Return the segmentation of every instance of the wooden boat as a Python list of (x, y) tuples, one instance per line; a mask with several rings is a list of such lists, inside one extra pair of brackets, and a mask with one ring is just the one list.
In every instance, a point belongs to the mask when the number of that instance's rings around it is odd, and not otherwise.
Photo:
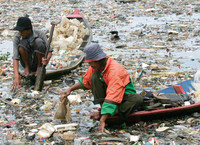
[[(89, 30), (89, 34), (86, 34), (83, 39), (83, 41), (79, 48), (79, 50), (83, 50), (86, 46), (90, 44), (92, 40), (92, 31), (87, 21), (84, 17), (83, 14), (80, 14), (78, 9), (75, 9), (73, 14), (71, 14), (67, 16), (65, 16), (69, 19), (75, 19), (79, 20), (79, 21), (84, 23), (85, 28), (88, 28)], [(78, 67), (79, 66), (80, 66), (84, 59), (84, 56), (80, 56), (79, 60), (72, 66), (70, 67), (66, 67), (61, 69), (55, 70), (47, 70), (45, 77), (45, 80), (53, 79), (61, 76), (62, 75), (72, 72), (70, 71)]]
[[(200, 103), (196, 103), (198, 104), (193, 104), (185, 106), (176, 107), (172, 108), (163, 109), (148, 111), (141, 111), (135, 112), (129, 115), (128, 120), (127, 118), (126, 124), (130, 125), (131, 124), (141, 121), (148, 121), (158, 119), (162, 119), (167, 117), (171, 117), (183, 115), (192, 113), (200, 111)], [(194, 80), (195, 79), (191, 79), (184, 81), (176, 85), (159, 91), (159, 93), (171, 94), (174, 93), (182, 93), (177, 91), (180, 87), (182, 90), (182, 92), (188, 92), (190, 88), (193, 88), (191, 84)], [(122, 123), (123, 123), (119, 116), (114, 116), (107, 118), (106, 123), (110, 125), (118, 125)]]

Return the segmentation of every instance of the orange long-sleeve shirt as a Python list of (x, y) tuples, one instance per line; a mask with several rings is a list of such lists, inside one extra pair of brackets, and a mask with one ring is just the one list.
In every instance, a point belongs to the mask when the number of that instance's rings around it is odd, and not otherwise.
[[(125, 91), (125, 87), (130, 83), (130, 78), (129, 74), (123, 66), (113, 59), (108, 57), (107, 63), (105, 68), (101, 75), (102, 75), (103, 79), (107, 86), (105, 102), (108, 102), (112, 104), (119, 104), (122, 102)], [(85, 75), (83, 76), (81, 84), (86, 88), (89, 89), (91, 89), (91, 76), (94, 71), (95, 73), (95, 70), (91, 67), (89, 67)], [(136, 89), (134, 88), (133, 88), (134, 90)], [(136, 92), (135, 90), (134, 94)]]

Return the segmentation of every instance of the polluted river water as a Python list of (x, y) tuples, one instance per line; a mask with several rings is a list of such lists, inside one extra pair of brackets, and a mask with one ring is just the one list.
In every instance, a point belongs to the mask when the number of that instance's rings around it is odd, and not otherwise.
[[(53, 125), (65, 124), (67, 122), (55, 121), (53, 118), (59, 103), (59, 92), (67, 88), (77, 81), (80, 74), (86, 71), (88, 65), (84, 63), (82, 66), (72, 71), (72, 73), (63, 76), (59, 79), (45, 82), (44, 88), (42, 92), (35, 92), (30, 84), (26, 84), (19, 91), (12, 91), (11, 86), (13, 77), (12, 60), (12, 39), (13, 35), (9, 36), (2, 31), (12, 28), (15, 24), (17, 17), (28, 13), (33, 20), (33, 26), (46, 30), (46, 26), (44, 22), (48, 22), (50, 17), (53, 19), (60, 19), (68, 9), (72, 11), (76, 7), (85, 15), (88, 20), (93, 32), (93, 42), (98, 42), (109, 56), (115, 59), (122, 64), (128, 71), (133, 79), (135, 78), (134, 73), (138, 70), (144, 70), (145, 72), (139, 81), (134, 83), (139, 94), (143, 89), (148, 90), (156, 91), (160, 89), (179, 82), (194, 76), (200, 67), (200, 61), (199, 57), (200, 51), (200, 34), (199, 36), (200, 18), (199, 9), (200, 5), (197, 0), (190, 1), (184, 0), (180, 1), (176, 0), (158, 1), (145, 1), (145, 0), (127, 3), (121, 3), (118, 1), (99, 1), (93, 0), (89, 1), (79, 0), (66, 2), (58, 1), (51, 1), (47, 2), (39, 1), (19, 1), (1, 2), (1, 14), (4, 15), (9, 9), (11, 16), (4, 16), (8, 19), (1, 18), (1, 25), (0, 54), (10, 53), (8, 60), (0, 60), (1, 68), (4, 72), (1, 76), (1, 83), (0, 92), (1, 99), (9, 102), (15, 99), (19, 100), (21, 106), (13, 106), (1, 101), (0, 108), (0, 133), (0, 144), (78, 144), (95, 144), (103, 142), (102, 137), (108, 137), (113, 138), (107, 141), (107, 144), (131, 144), (135, 143), (142, 144), (154, 144), (149, 140), (154, 140), (154, 143), (165, 144), (199, 144), (199, 113), (172, 119), (159, 120), (148, 122), (140, 122), (129, 127), (121, 128), (106, 128), (106, 135), (95, 133), (98, 128), (98, 121), (94, 121), (89, 118), (91, 111), (95, 111), (98, 107), (92, 103), (93, 98), (90, 91), (85, 91), (79, 90), (72, 93), (81, 97), (82, 102), (71, 104), (72, 122), (79, 125), (78, 130), (68, 132), (75, 135), (75, 139), (69, 140), (63, 139), (63, 132), (56, 132), (49, 138), (41, 138), (37, 135), (39, 127), (46, 123), (50, 123)], [(119, 40), (113, 40), (110, 31), (118, 31)], [(168, 131), (157, 132), (156, 128), (168, 127)], [(22, 9), (18, 11), (11, 8), (12, 4), (16, 4)], [(32, 11), (25, 10), (22, 6), (28, 4), (30, 5)], [(134, 136), (140, 139), (130, 143), (130, 138)], [(156, 82), (154, 74), (159, 74)], [(8, 5), (7, 10), (3, 5)], [(9, 18), (10, 23), (6, 23)]]

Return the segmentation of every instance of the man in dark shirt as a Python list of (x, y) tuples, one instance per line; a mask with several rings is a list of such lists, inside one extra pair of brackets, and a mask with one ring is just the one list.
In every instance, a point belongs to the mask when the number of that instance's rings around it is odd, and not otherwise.
[(15, 89), (21, 87), (20, 77), (19, 72), (19, 61), (24, 68), (24, 72), (20, 75), (26, 76), (30, 73), (33, 72), (38, 73), (39, 69), (42, 65), (42, 62), (45, 66), (48, 63), (51, 57), (52, 53), (52, 49), (50, 49), (46, 59), (43, 58), (45, 54), (47, 47), (47, 38), (45, 34), (46, 33), (40, 32), (42, 31), (33, 30), (31, 20), (27, 17), (20, 17), (17, 22), (17, 23), (16, 27), (12, 30), (16, 30), (20, 32), (15, 35), (13, 42), (13, 61), (14, 75), (14, 79), (12, 87)]

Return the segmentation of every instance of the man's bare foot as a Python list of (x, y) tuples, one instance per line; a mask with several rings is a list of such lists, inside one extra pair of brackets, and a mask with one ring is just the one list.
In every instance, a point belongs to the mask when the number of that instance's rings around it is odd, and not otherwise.
[(39, 70), (36, 70), (35, 74), (37, 75), (39, 72)]

